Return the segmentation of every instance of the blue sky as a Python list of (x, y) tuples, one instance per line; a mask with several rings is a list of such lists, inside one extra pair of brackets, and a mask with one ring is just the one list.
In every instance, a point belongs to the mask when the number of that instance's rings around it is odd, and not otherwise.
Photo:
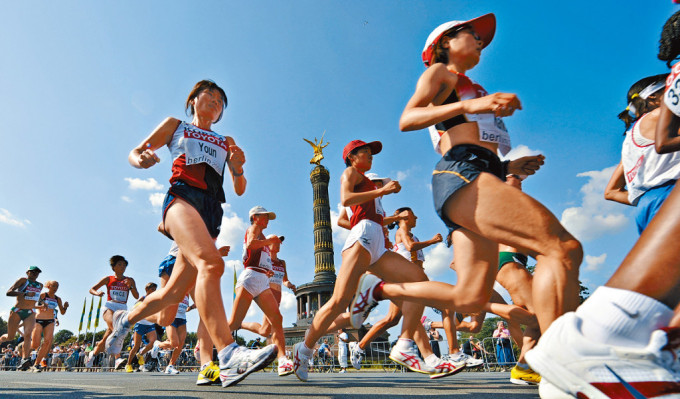
[[(83, 300), (91, 286), (111, 272), (107, 258), (120, 253), (130, 261), (128, 272), (140, 286), (156, 279), (157, 265), (166, 254), (171, 242), (156, 231), (163, 194), (167, 189), (171, 162), (167, 149), (157, 151), (163, 162), (149, 170), (136, 170), (127, 163), (127, 153), (167, 116), (187, 119), (182, 105), (195, 81), (211, 78), (226, 90), (230, 103), (215, 131), (233, 136), (246, 153), (247, 192), (239, 198), (228, 188), (221, 242), (232, 246), (222, 287), (227, 309), (231, 308), (233, 266), (238, 268), (248, 209), (259, 204), (279, 215), (265, 232), (287, 236), (279, 256), (287, 261), (290, 280), (299, 285), (313, 279), (312, 192), (309, 180), (311, 148), (304, 140), (327, 134), (324, 165), (331, 171), (330, 200), (337, 215), (342, 148), (350, 139), (382, 140), (385, 150), (374, 159), (374, 172), (399, 179), (404, 190), (383, 200), (388, 213), (401, 206), (411, 206), (420, 220), (413, 232), (423, 240), (446, 230), (431, 206), (430, 172), (437, 160), (426, 131), (400, 133), (398, 119), (424, 68), (419, 56), (429, 31), (447, 20), (466, 20), (493, 11), (498, 21), (496, 36), (469, 75), (490, 91), (517, 92), (524, 109), (506, 120), (517, 154), (544, 153), (546, 165), (524, 184), (525, 191), (546, 205), (583, 243), (586, 255), (581, 276), (590, 289), (604, 283), (637, 239), (630, 207), (603, 201), (603, 188), (620, 156), (623, 125), (615, 116), (625, 107), (625, 94), (633, 81), (668, 70), (656, 57), (662, 23), (678, 8), (671, 1), (639, 2), (601, 1), (544, 2), (470, 1), (306, 1), (291, 2), (263, 1), (244, 2), (206, 1), (3, 2), (5, 21), (0, 27), (0, 119), (6, 122), (0, 133), (4, 150), (0, 162), (0, 261), (3, 273), (0, 289), (3, 293), (31, 264), (42, 267), (41, 281), (56, 279), (61, 285), (58, 294), (73, 305), (60, 326), (76, 332)], [(452, 252), (441, 245), (426, 250), (426, 270), (432, 279), (455, 283), (455, 274), (446, 269)], [(295, 299), (288, 290), (283, 301), (284, 326), (295, 321)], [(14, 299), (0, 295), (0, 316), (6, 319)], [(336, 269), (339, 265), (343, 232), (336, 232)], [(387, 312), (383, 304), (368, 320), (373, 322)], [(261, 320), (261, 312), (254, 307), (247, 320)], [(190, 331), (198, 325), (195, 311), (189, 314)]]

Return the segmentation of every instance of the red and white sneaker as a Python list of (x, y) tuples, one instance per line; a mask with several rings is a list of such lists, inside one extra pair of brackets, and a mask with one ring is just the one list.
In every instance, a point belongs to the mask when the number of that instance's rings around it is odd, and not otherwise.
[(434, 367), (435, 371), (430, 375), (430, 379), (437, 379), (456, 374), (461, 371), (467, 366), (465, 360), (459, 361), (447, 361), (441, 360), (439, 364)]
[(363, 274), (358, 285), (357, 290), (351, 304), (350, 321), (353, 328), (360, 328), (370, 313), (371, 310), (377, 306), (379, 302), (373, 297), (374, 288), (383, 281), (373, 274)]
[(285, 376), (292, 374), (294, 371), (293, 362), (289, 360), (289, 359), (285, 357), (281, 357), (278, 361), (278, 375), (282, 377)]
[(301, 350), (304, 344), (303, 342), (299, 342), (293, 346), (293, 369), (296, 376), (300, 381), (306, 382), (308, 378), (309, 362), (310, 357), (303, 354)]
[(654, 331), (647, 346), (643, 348), (633, 348), (612, 346), (591, 341), (581, 333), (582, 319), (573, 311), (556, 319), (543, 335), (535, 348), (528, 352), (526, 356), (529, 366), (543, 377), (538, 391), (542, 398), (576, 397), (593, 399), (622, 398), (680, 398), (680, 376), (672, 369), (675, 358), (672, 347), (680, 333), (680, 329), (667, 329)]
[(397, 349), (397, 345), (395, 345), (390, 352), (389, 358), (395, 362), (407, 368), (412, 371), (427, 374), (433, 374), (437, 372), (436, 368), (427, 365), (423, 359), (419, 357), (418, 352), (412, 347), (407, 350), (403, 350)]

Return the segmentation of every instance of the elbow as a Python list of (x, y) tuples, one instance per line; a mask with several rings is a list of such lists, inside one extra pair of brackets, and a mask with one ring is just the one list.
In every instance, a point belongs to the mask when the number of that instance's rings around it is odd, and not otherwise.
[(670, 146), (669, 146), (662, 142), (656, 140), (655, 145), (655, 149), (658, 154), (666, 154), (674, 151), (674, 149)]
[(400, 119), (399, 123), (399, 127), (400, 131), (404, 132), (411, 131), (419, 129), (419, 126), (417, 126), (411, 121), (409, 119), (402, 116)]

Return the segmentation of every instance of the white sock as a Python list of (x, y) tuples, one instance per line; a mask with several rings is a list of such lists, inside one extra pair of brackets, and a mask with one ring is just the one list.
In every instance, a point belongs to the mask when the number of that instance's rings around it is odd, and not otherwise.
[(424, 359), (426, 364), (432, 367), (433, 367), (439, 364), (440, 363), (440, 359), (434, 354), (431, 354)]
[(312, 349), (308, 348), (304, 342), (300, 350), (301, 354), (306, 357), (310, 357), (314, 354), (313, 353)]
[(203, 370), (211, 364), (211, 362), (206, 362), (208, 363), (203, 364), (200, 369), (201, 371)]
[(410, 339), (404, 338), (399, 338), (395, 346), (398, 350), (410, 350), (413, 346), (414, 341)]
[(600, 343), (616, 346), (637, 347), (644, 347), (648, 344), (652, 332), (662, 327), (667, 327), (673, 315), (673, 310), (662, 303), (652, 298), (633, 291), (603, 286), (597, 289), (575, 312), (583, 320), (581, 331), (587, 338)]

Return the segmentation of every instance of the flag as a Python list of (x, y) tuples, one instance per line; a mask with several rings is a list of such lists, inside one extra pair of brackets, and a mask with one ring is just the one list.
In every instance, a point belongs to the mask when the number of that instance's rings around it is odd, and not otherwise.
[(234, 274), (233, 279), (233, 301), (235, 301), (236, 297), (236, 291), (237, 277), (236, 268), (236, 264), (234, 264), (233, 267)]
[(94, 295), (92, 298), (91, 305), (89, 312), (88, 319), (87, 329), (88, 331), (91, 325), (91, 320), (93, 308)]
[(82, 312), (79, 327), (79, 335), (82, 328), (83, 322), (86, 309), (86, 298), (85, 298)]
[(94, 323), (94, 327), (95, 331), (97, 330), (100, 313), (100, 309), (102, 304), (102, 298), (100, 295), (99, 300), (99, 302), (95, 319)]

